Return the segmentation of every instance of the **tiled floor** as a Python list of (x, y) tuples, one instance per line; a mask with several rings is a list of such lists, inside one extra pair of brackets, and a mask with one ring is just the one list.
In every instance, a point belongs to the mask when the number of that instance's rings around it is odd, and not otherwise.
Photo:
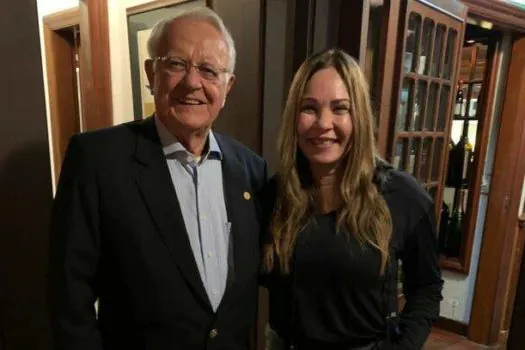
[(431, 335), (424, 348), (424, 350), (471, 350), (486, 349), (489, 347), (482, 346), (469, 341), (465, 338), (453, 333), (449, 333), (439, 329), (434, 329)]

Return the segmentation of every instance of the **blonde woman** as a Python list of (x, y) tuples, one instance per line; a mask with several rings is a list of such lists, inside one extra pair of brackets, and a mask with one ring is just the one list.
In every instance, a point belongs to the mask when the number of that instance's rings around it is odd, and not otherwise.
[[(379, 158), (375, 146), (373, 120), (367, 82), (357, 63), (343, 51), (332, 49), (312, 56), (303, 63), (294, 77), (285, 109), (278, 143), (280, 162), (278, 174), (270, 181), (268, 188), (268, 235), (263, 252), (263, 280), (270, 293), (270, 327), (269, 348), (322, 349), (420, 349), (429, 335), (433, 321), (438, 317), (443, 283), (437, 263), (438, 259), (433, 202), (416, 180), (406, 173), (393, 169)], [(396, 289), (398, 260), (402, 261), (406, 306), (397, 316)]]

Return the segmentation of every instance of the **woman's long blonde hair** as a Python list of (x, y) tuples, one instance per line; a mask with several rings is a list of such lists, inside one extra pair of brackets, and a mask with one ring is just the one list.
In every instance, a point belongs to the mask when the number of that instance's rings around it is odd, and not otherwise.
[(309, 220), (315, 212), (313, 190), (310, 170), (307, 160), (298, 147), (296, 130), (301, 101), (310, 78), (319, 70), (331, 67), (337, 71), (346, 85), (350, 101), (350, 112), (353, 128), (348, 147), (341, 162), (342, 172), (340, 192), (344, 204), (338, 209), (337, 222), (338, 229), (345, 228), (346, 233), (353, 236), (363, 245), (370, 245), (379, 251), (381, 256), (380, 274), (383, 274), (389, 259), (389, 248), (392, 231), (392, 222), (389, 210), (373, 179), (376, 171), (377, 153), (375, 145), (373, 116), (366, 79), (357, 62), (342, 50), (332, 49), (311, 56), (302, 64), (293, 79), (284, 111), (278, 141), (279, 163), (277, 196), (270, 224), (271, 239), (265, 245), (263, 255), (263, 269), (268, 272), (273, 270), (277, 263), (282, 273), (290, 273), (290, 264), (298, 234), (309, 224)]

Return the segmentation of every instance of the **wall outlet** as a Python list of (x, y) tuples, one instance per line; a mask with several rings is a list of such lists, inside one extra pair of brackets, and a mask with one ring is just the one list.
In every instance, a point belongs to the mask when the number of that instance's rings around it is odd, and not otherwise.
[(449, 299), (449, 301), (448, 301), (451, 306), (452, 315), (452, 319), (457, 320), (458, 318), (458, 312), (459, 304), (459, 300), (454, 298), (455, 299)]

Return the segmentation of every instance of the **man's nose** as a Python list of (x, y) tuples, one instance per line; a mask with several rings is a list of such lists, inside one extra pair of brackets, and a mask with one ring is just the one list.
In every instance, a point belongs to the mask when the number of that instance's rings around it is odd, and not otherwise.
[(187, 70), (183, 79), (184, 84), (188, 87), (192, 89), (197, 89), (201, 88), (202, 78), (197, 70), (194, 66), (189, 66)]

